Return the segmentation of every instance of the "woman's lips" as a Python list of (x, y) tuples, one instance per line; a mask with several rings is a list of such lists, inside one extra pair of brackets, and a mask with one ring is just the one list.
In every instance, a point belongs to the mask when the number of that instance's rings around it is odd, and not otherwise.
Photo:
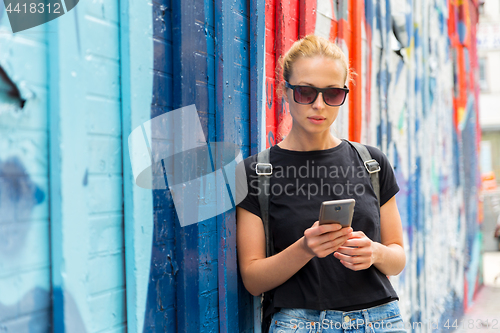
[(314, 124), (320, 124), (325, 121), (326, 118), (318, 117), (308, 117), (309, 121), (313, 123)]

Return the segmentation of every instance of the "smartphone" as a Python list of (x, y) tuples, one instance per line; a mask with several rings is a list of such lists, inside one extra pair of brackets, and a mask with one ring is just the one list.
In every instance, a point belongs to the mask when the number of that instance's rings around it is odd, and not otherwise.
[(320, 224), (337, 223), (342, 225), (342, 227), (350, 227), (352, 220), (354, 211), (355, 201), (354, 199), (346, 199), (342, 200), (338, 200), (328, 201), (322, 202), (321, 209), (320, 207), (319, 222)]

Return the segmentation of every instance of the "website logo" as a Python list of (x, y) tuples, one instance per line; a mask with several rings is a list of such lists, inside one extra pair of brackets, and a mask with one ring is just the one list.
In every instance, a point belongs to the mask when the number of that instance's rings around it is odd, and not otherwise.
[(13, 33), (14, 33), (29, 29), (48, 22), (61, 16), (73, 9), (78, 4), (79, 0), (9, 0), (4, 0), (5, 10), (9, 18), (9, 19)]
[(242, 159), (242, 154), (238, 146), (234, 143), (222, 142), (207, 143), (195, 105), (192, 105), (171, 111), (151, 119), (132, 131), (128, 139), (130, 157), (135, 181), (138, 186), (147, 189), (169, 189), (172, 196), (181, 227), (187, 226), (216, 216), (233, 208), (246, 196), (247, 186), (244, 184), (244, 194), (236, 194), (236, 178), (241, 179), (240, 183), (246, 184), (246, 177), (244, 173), (243, 163), (237, 165)]

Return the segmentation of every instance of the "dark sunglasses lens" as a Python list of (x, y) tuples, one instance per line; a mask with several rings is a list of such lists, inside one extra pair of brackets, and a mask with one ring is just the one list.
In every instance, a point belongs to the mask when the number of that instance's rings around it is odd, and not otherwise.
[(312, 103), (315, 99), (318, 93), (317, 92), (314, 88), (301, 86), (302, 87), (296, 87), (294, 93), (295, 102), (303, 104), (308, 104)]
[(344, 90), (336, 88), (331, 88), (324, 92), (323, 94), (326, 105), (327, 104), (331, 106), (337, 106), (342, 104), (344, 100), (346, 93)]

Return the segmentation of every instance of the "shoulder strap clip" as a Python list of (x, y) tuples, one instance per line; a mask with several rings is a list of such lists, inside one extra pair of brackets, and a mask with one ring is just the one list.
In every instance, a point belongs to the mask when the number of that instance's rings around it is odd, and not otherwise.
[(381, 169), (380, 164), (374, 159), (370, 159), (372, 160), (368, 160), (364, 161), (364, 165), (368, 173), (372, 174), (380, 171)]
[(263, 162), (258, 162), (256, 165), (256, 174), (260, 176), (260, 175), (264, 175), (265, 176), (272, 175), (272, 164)]
[(347, 140), (343, 139), (345, 141), (355, 148), (364, 165), (370, 176), (371, 183), (376, 196), (380, 208), (380, 185), (379, 180), (378, 173), (381, 169), (380, 165), (371, 155), (366, 146), (357, 142)]

